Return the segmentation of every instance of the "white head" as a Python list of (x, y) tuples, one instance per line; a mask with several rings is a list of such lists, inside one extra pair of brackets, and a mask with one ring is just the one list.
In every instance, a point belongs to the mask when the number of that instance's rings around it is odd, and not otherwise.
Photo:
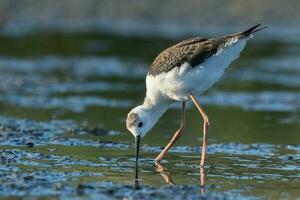
[(144, 137), (155, 124), (160, 116), (161, 115), (156, 114), (157, 111), (154, 109), (148, 108), (143, 105), (139, 105), (133, 109), (128, 113), (126, 122), (127, 128), (133, 135), (134, 137), (139, 136)]
[(168, 104), (162, 104), (156, 105), (158, 104), (153, 104), (150, 99), (146, 97), (144, 103), (134, 108), (128, 113), (126, 122), (127, 128), (132, 134), (135, 137), (139, 136), (144, 137), (156, 123), (161, 116), (166, 110), (168, 106)]

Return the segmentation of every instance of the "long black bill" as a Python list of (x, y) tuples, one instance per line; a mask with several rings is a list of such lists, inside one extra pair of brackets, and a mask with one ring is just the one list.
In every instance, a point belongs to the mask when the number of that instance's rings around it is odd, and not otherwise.
[(138, 160), (139, 156), (140, 140), (141, 136), (139, 135), (135, 137), (136, 153), (136, 157), (135, 172), (135, 188), (138, 189), (139, 187), (138, 171)]

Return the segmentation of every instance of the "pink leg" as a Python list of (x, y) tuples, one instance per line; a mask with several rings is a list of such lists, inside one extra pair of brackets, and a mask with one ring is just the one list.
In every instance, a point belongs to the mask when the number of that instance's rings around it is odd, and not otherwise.
[(180, 128), (176, 131), (171, 140), (160, 154), (156, 157), (155, 162), (157, 163), (161, 162), (160, 161), (163, 157), (174, 144), (179, 138), (183, 133), (185, 125), (185, 102), (183, 102), (182, 105), (182, 118)]
[(201, 115), (204, 121), (203, 130), (203, 139), (202, 152), (200, 164), (200, 168), (203, 168), (204, 166), (205, 159), (206, 155), (207, 141), (207, 133), (210, 125), (209, 120), (205, 112), (202, 108), (200, 104), (193, 95), (193, 94), (190, 93), (190, 97), (193, 102), (197, 108)]

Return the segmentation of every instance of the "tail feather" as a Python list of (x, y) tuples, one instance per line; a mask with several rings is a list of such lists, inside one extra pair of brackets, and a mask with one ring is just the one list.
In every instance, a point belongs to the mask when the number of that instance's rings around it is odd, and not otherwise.
[(243, 39), (249, 39), (253, 33), (257, 32), (266, 28), (268, 26), (258, 27), (262, 25), (260, 24), (258, 24), (244, 31), (240, 32), (225, 36), (222, 38), (224, 41), (224, 47), (227, 47), (232, 45)]
[(261, 24), (257, 24), (259, 25), (256, 25), (242, 32), (238, 33), (238, 34), (241, 38), (246, 37), (247, 37), (252, 34), (259, 31), (267, 28), (267, 26), (264, 26), (260, 28), (257, 27), (261, 26)]

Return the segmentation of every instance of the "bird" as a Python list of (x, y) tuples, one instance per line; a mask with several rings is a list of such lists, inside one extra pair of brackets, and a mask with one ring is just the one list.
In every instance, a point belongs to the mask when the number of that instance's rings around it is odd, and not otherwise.
[(211, 38), (199, 37), (189, 38), (169, 47), (160, 53), (158, 55), (150, 66), (146, 78), (146, 95), (142, 104), (134, 108), (128, 113), (126, 121), (126, 126), (129, 131), (135, 138), (136, 155), (135, 160), (136, 163), (135, 172), (136, 181), (138, 178), (138, 165), (139, 151), (141, 138), (145, 136), (173, 102), (181, 102), (182, 106), (181, 111), (181, 123), (179, 128), (174, 134), (171, 140), (155, 159), (155, 163), (159, 163), (178, 139), (183, 135), (186, 121), (186, 102), (192, 101), (203, 120), (203, 128), (202, 147), (200, 164), (200, 168), (204, 168), (207, 144), (207, 135), (210, 124), (209, 118), (198, 99), (200, 95), (213, 86), (213, 84), (219, 80), (228, 66), (239, 57), (248, 40), (252, 38), (254, 33), (267, 28), (266, 26), (262, 26), (258, 24), (244, 31), (224, 36)]

